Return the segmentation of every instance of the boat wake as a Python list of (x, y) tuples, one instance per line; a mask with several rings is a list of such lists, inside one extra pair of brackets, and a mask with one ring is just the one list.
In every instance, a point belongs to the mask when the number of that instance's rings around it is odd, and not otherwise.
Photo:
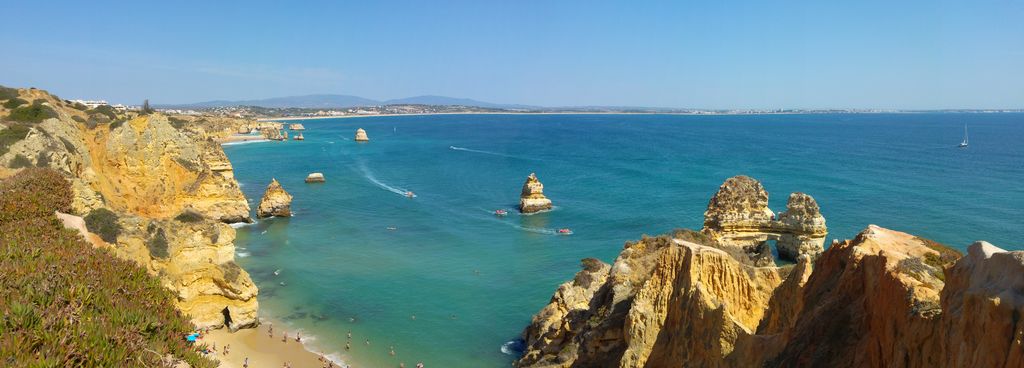
[[(359, 167), (363, 174), (365, 178), (376, 185), (381, 188), (402, 196), (407, 196), (410, 191), (399, 187), (395, 187), (382, 182), (375, 177), (371, 171), (366, 167), (365, 162), (360, 162)], [(410, 197), (417, 197), (414, 193)]]
[(231, 146), (258, 143), (269, 142), (271, 141), (266, 139), (262, 139), (260, 140), (249, 140), (245, 141), (227, 142), (220, 144), (223, 146)]
[(523, 158), (496, 152), (480, 150), (454, 146), (449, 146), (449, 149), (457, 151), (460, 151), (476, 153), (490, 155), (504, 157), (508, 158), (523, 159)]

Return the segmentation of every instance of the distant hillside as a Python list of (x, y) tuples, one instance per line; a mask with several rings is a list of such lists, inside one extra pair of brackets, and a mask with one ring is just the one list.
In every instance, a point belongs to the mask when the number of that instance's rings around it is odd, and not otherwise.
[(192, 108), (202, 108), (236, 106), (257, 106), (269, 108), (346, 108), (364, 106), (393, 105), (400, 104), (443, 105), (451, 105), (490, 108), (521, 109), (536, 108), (533, 106), (490, 103), (471, 99), (429, 95), (419, 96), (381, 101), (350, 95), (319, 94), (315, 95), (294, 96), (251, 100), (219, 100), (185, 104), (161, 105), (157, 107)]

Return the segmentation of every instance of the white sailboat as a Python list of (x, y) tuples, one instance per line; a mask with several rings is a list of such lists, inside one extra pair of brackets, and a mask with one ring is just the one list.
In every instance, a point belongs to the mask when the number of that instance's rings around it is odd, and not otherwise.
[(968, 138), (967, 127), (965, 124), (965, 133), (964, 140), (957, 146), (960, 148), (964, 148), (968, 147)]

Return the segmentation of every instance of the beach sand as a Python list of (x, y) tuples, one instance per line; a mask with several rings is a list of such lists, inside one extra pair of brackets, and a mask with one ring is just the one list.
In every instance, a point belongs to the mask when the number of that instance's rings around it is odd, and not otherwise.
[[(294, 331), (281, 331), (275, 328), (273, 338), (268, 337), (266, 324), (256, 328), (242, 329), (236, 332), (232, 332), (227, 329), (221, 329), (209, 332), (201, 341), (209, 346), (216, 342), (217, 353), (210, 357), (220, 361), (220, 368), (241, 368), (247, 356), (250, 368), (260, 368), (264, 367), (277, 368), (283, 367), (286, 362), (292, 367), (298, 368), (313, 367), (324, 367), (324, 362), (319, 361), (319, 354), (308, 351), (302, 344), (294, 340)], [(282, 332), (288, 332), (289, 338), (287, 342), (282, 342)], [(230, 345), (229, 354), (223, 355), (223, 347)], [(335, 362), (335, 367), (339, 367), (339, 362)]]

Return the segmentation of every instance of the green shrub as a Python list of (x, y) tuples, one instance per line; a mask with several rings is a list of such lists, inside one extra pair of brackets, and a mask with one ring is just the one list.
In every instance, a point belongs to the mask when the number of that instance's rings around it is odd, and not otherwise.
[(105, 116), (110, 120), (116, 120), (118, 117), (115, 109), (108, 105), (100, 105), (88, 111), (91, 114), (99, 114)]
[(42, 104), (37, 101), (29, 106), (23, 106), (13, 109), (7, 118), (8, 120), (21, 122), (38, 123), (49, 118), (54, 118), (58, 116), (56, 112), (51, 108)]
[(118, 216), (113, 212), (105, 208), (99, 208), (92, 211), (84, 218), (86, 227), (89, 231), (98, 235), (105, 241), (109, 243), (116, 243), (117, 238), (122, 229), (118, 221)]
[(98, 125), (102, 124), (106, 124), (111, 121), (108, 117), (102, 114), (90, 114), (88, 119), (85, 124), (90, 129), (95, 129)]
[(14, 88), (5, 87), (0, 85), (0, 100), (4, 100), (13, 99), (18, 97), (18, 90)]
[(21, 154), (17, 154), (8, 164), (8, 168), (15, 169), (26, 168), (32, 166), (32, 162), (28, 158)]
[(168, 118), (170, 125), (179, 130), (181, 130), (188, 122), (187, 120), (175, 117), (170, 117)]
[(200, 222), (204, 220), (204, 216), (200, 213), (194, 210), (190, 209), (185, 209), (183, 212), (175, 217), (175, 220), (182, 222), (189, 223), (195, 223)]
[(87, 120), (86, 119), (76, 115), (74, 115), (70, 118), (75, 121), (81, 123), (86, 123)]
[(161, 358), (170, 354), (197, 368), (213, 368), (216, 363), (199, 355), (182, 338), (195, 327), (174, 306), (175, 296), (161, 285), (160, 281), (132, 262), (115, 257), (105, 250), (92, 248), (75, 231), (64, 229), (53, 214), (54, 210), (66, 211), (70, 205), (71, 191), (69, 184), (53, 170), (31, 169), (0, 182), (0, 268), (4, 270), (0, 283), (0, 366), (25, 367), (162, 367)]
[(149, 250), (151, 256), (160, 259), (167, 259), (169, 256), (168, 246), (169, 246), (164, 230), (162, 228), (158, 228), (155, 232), (146, 242), (147, 249)]
[(933, 267), (938, 271), (933, 273), (938, 279), (945, 281), (944, 268), (954, 263), (963, 256), (962, 252), (956, 249), (941, 243), (936, 242), (932, 240), (920, 237), (914, 237), (927, 247), (938, 252), (940, 254), (925, 254), (923, 263)]
[(28, 102), (22, 99), (18, 98), (13, 98), (6, 101), (3, 105), (4, 107), (8, 109), (12, 109), (17, 108), (17, 107), (28, 103)]
[(13, 124), (5, 129), (0, 130), (0, 155), (6, 154), (8, 151), (10, 146), (26, 137), (29, 131), (29, 127), (19, 124)]
[(111, 131), (123, 125), (126, 121), (125, 119), (120, 119), (114, 121), (110, 123), (108, 127)]
[(77, 103), (77, 102), (73, 104), (72, 105), (73, 108), (81, 111), (85, 111), (88, 110), (88, 106), (85, 105), (81, 103)]
[(36, 167), (45, 167), (49, 166), (50, 162), (50, 156), (51, 150), (43, 150), (38, 153), (36, 161)]
[(581, 260), (581, 268), (586, 270), (590, 272), (594, 272), (600, 270), (604, 264), (603, 262), (595, 258), (585, 258)]

